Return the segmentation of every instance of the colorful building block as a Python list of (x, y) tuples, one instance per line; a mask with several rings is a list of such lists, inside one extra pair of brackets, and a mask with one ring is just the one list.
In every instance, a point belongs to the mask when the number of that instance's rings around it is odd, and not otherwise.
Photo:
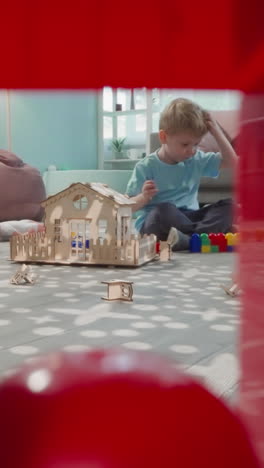
[(226, 234), (225, 233), (225, 237), (227, 241), (227, 246), (233, 246), (234, 244), (234, 234), (230, 232)]
[(217, 245), (211, 245), (211, 252), (214, 253), (218, 253), (219, 251), (219, 246)]
[(201, 240), (201, 245), (203, 246), (207, 246), (209, 245), (210, 247), (211, 243), (210, 240), (208, 236), (208, 234), (204, 233), (203, 232), (200, 236)]
[(234, 247), (236, 247), (239, 243), (240, 237), (239, 233), (234, 233), (233, 242)]
[(190, 243), (190, 252), (194, 253), (198, 253), (201, 252), (201, 242), (200, 235), (198, 234), (194, 234), (191, 236)]
[(217, 234), (213, 233), (210, 233), (208, 237), (209, 237), (211, 245), (213, 246), (217, 246), (218, 245), (217, 242)]
[[(213, 253), (222, 252), (232, 252), (235, 250), (239, 240), (239, 234), (230, 232), (226, 234), (222, 233), (210, 233), (209, 235), (205, 233), (200, 234), (192, 234), (190, 241), (190, 251), (194, 253), (195, 252), (209, 253), (209, 252)], [(262, 238), (262, 234), (258, 233), (258, 239)], [(264, 230), (263, 232), (263, 241), (264, 239)]]
[(217, 244), (219, 247), (219, 252), (226, 252), (227, 250), (227, 241), (224, 234), (222, 233), (218, 233), (217, 236)]

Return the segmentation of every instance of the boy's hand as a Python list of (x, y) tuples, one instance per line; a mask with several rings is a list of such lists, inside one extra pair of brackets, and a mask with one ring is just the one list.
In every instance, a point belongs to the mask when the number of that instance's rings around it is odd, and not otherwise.
[(153, 180), (146, 180), (143, 185), (142, 190), (142, 194), (145, 200), (148, 202), (151, 200), (158, 191), (158, 190)]
[(221, 132), (220, 128), (217, 122), (211, 115), (208, 111), (206, 111), (204, 112), (205, 122), (206, 124), (209, 132), (214, 136), (220, 132)]
[(221, 160), (220, 169), (225, 168), (234, 168), (237, 162), (237, 156), (232, 146), (230, 139), (226, 134), (226, 133), (217, 122), (210, 114), (210, 113), (204, 110), (204, 117), (208, 130), (212, 135), (218, 144), (221, 155)]

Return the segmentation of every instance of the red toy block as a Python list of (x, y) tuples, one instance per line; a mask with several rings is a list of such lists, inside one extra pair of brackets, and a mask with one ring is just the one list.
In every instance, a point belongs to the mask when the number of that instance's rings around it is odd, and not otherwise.
[(216, 246), (217, 245), (218, 247), (218, 241), (217, 234), (213, 233), (210, 233), (208, 237), (209, 237), (210, 241), (212, 246)]
[(217, 244), (215, 244), (219, 246), (219, 252), (226, 252), (227, 250), (227, 241), (225, 235), (223, 233), (219, 233), (218, 235), (217, 233)]

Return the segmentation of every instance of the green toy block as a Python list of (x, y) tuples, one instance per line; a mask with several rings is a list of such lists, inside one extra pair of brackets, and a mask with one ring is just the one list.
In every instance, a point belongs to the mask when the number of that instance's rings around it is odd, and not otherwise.
[(201, 245), (204, 246), (210, 246), (211, 244), (209, 237), (208, 239), (208, 234), (204, 233), (203, 232), (200, 236), (201, 241)]
[(211, 248), (211, 252), (214, 253), (215, 253), (219, 252), (219, 246), (217, 245), (212, 245)]

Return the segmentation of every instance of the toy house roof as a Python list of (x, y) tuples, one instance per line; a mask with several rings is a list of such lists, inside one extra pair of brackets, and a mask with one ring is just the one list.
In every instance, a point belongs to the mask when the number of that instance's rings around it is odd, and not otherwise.
[(101, 195), (107, 199), (112, 201), (120, 206), (125, 205), (132, 205), (135, 203), (125, 195), (122, 194), (110, 188), (106, 185), (101, 183), (93, 182), (95, 183), (85, 183), (87, 184), (79, 183), (75, 183), (70, 185), (70, 186), (58, 193), (49, 197), (40, 204), (45, 207), (51, 203), (55, 203), (59, 199), (67, 195), (67, 192), (71, 193), (78, 189), (83, 188), (85, 191), (90, 192), (92, 191), (96, 193)]

